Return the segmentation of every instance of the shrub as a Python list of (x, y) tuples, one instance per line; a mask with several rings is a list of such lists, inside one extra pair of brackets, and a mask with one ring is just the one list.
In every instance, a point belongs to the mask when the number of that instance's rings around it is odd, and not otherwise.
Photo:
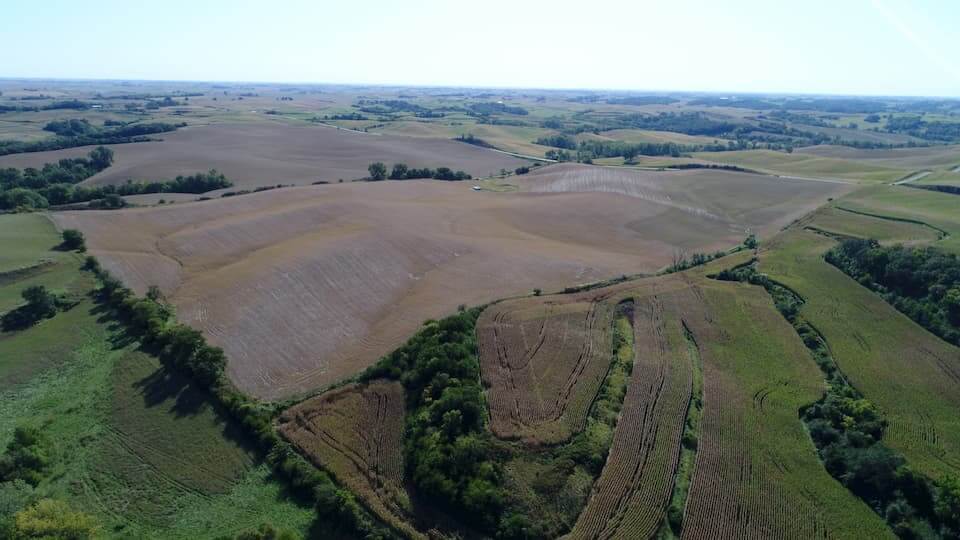
[(15, 429), (13, 439), (8, 445), (4, 453), (0, 458), (0, 481), (6, 482), (18, 480), (22, 480), (33, 486), (38, 485), (50, 464), (50, 443), (40, 430), (31, 427), (21, 426)]
[(86, 252), (85, 237), (81, 231), (74, 229), (65, 229), (62, 233), (62, 243), (61, 245), (64, 249), (82, 252)]
[(80, 540), (94, 537), (98, 529), (96, 521), (91, 517), (81, 512), (72, 510), (67, 504), (61, 501), (49, 499), (44, 499), (31, 506), (15, 514), (14, 538), (21, 539), (34, 538), (49, 539)]

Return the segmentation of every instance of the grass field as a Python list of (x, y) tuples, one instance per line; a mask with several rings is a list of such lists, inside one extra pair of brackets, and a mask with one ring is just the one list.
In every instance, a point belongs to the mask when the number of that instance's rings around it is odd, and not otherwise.
[(727, 139), (711, 137), (690, 135), (674, 132), (632, 129), (618, 129), (600, 132), (599, 136), (588, 132), (577, 136), (579, 140), (621, 141), (629, 143), (653, 143), (657, 144), (670, 143), (681, 145), (698, 145), (722, 143), (726, 145)]
[(956, 412), (960, 404), (960, 349), (949, 345), (928, 332), (886, 303), (879, 297), (824, 261), (820, 255), (834, 244), (832, 240), (811, 232), (792, 230), (770, 242), (761, 254), (760, 268), (772, 278), (791, 288), (806, 300), (800, 312), (825, 338), (840, 369), (855, 387), (883, 410), (890, 424), (883, 441), (904, 454), (911, 466), (933, 478), (960, 472), (960, 424)]
[[(224, 534), (236, 534), (266, 522), (304, 532), (315, 517), (312, 509), (298, 506), (285, 497), (281, 488), (237, 437), (233, 428), (220, 417), (203, 392), (195, 389), (184, 379), (161, 368), (158, 360), (142, 352), (100, 308), (88, 299), (71, 309), (26, 330), (0, 335), (0, 442), (4, 446), (17, 425), (37, 426), (52, 442), (53, 466), (34, 492), (34, 496), (66, 499), (72, 506), (96, 516), (105, 538), (211, 538)], [(55, 275), (75, 275), (68, 280), (92, 287), (92, 280), (79, 270), (80, 258), (73, 254), (49, 251), (59, 236), (42, 214), (28, 216), (0, 216), (0, 232), (19, 225), (30, 232), (36, 259), (57, 258)], [(31, 264), (25, 243), (16, 250), (19, 264)], [(4, 296), (25, 284), (15, 280), (0, 285)], [(8, 238), (0, 241), (1, 252), (12, 252), (17, 243)]]
[(915, 182), (921, 185), (943, 185), (960, 186), (960, 172), (958, 172), (953, 169), (947, 170), (937, 170)]
[(552, 148), (548, 146), (538, 145), (533, 142), (538, 138), (552, 134), (551, 130), (529, 126), (512, 126), (477, 124), (470, 119), (465, 121), (453, 121), (445, 118), (446, 122), (406, 121), (391, 122), (371, 130), (371, 132), (414, 137), (426, 137), (451, 139), (468, 134), (478, 138), (501, 150), (539, 157)]
[(790, 175), (821, 178), (834, 178), (865, 183), (889, 183), (908, 175), (911, 171), (907, 169), (857, 162), (836, 158), (801, 154), (797, 152), (792, 154), (767, 150), (748, 150), (729, 152), (704, 152), (692, 154), (695, 158), (722, 164), (734, 165), (760, 171), (782, 175)]
[(878, 149), (859, 149), (843, 146), (821, 145), (797, 149), (794, 153), (811, 156), (840, 159), (874, 165), (906, 170), (939, 169), (955, 168), (960, 162), (960, 147), (953, 145), (910, 148)]
[(825, 206), (800, 221), (799, 225), (817, 231), (840, 236), (850, 236), (862, 238), (872, 238), (886, 244), (898, 243), (909, 244), (928, 244), (940, 240), (941, 232), (921, 224), (890, 220), (841, 210), (833, 206)]

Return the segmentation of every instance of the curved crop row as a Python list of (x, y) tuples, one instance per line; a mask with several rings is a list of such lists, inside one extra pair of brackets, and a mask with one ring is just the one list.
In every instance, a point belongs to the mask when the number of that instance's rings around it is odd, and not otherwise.
[(557, 303), (553, 300), (530, 298), (497, 304), (484, 311), (477, 326), (483, 383), (489, 388), (490, 428), (499, 438), (520, 439), (537, 444), (553, 444), (566, 440), (583, 429), (590, 406), (604, 378), (610, 357), (610, 330), (614, 307), (606, 303), (576, 302)]
[(364, 384), (352, 384), (332, 390), (298, 404), (283, 412), (279, 419), (279, 432), (314, 462), (332, 473), (337, 480), (357, 494), (380, 519), (411, 537), (420, 536), (403, 518), (410, 513), (410, 505), (403, 487), (403, 472), (402, 443), (405, 408), (403, 387), (397, 382), (379, 380)]

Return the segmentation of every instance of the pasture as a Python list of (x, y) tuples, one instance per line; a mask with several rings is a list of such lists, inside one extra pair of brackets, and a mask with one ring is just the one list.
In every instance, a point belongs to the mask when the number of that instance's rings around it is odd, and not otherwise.
[(84, 301), (26, 330), (0, 333), (0, 445), (5, 447), (16, 426), (37, 426), (52, 443), (52, 468), (32, 492), (34, 496), (67, 500), (72, 507), (93, 515), (106, 535), (113, 537), (164, 538), (196, 538), (239, 533), (267, 522), (305, 531), (313, 519), (313, 512), (290, 501), (238, 436), (234, 427), (222, 418), (205, 394), (182, 377), (162, 369), (157, 359), (139, 350), (102, 308), (86, 297), (95, 285), (89, 273), (79, 270), (83, 258), (72, 252), (50, 251), (59, 241), (59, 235), (46, 217), (39, 214), (0, 216), (0, 232), (19, 227), (26, 233), (21, 241), (14, 237), (0, 238), (0, 251), (16, 256), (10, 263), (28, 267), (42, 260), (52, 261), (44, 274), (0, 281), (0, 297), (12, 298), (28, 285), (42, 284), (58, 292), (69, 288)]
[(472, 192), (469, 183), (418, 181), (363, 183), (293, 188), (214, 201), (111, 212), (65, 212), (54, 215), (60, 226), (84, 230), (91, 249), (110, 271), (141, 292), (151, 285), (160, 286), (177, 307), (180, 319), (201, 329), (228, 353), (230, 378), (244, 390), (264, 398), (276, 398), (327, 385), (358, 372), (400, 344), (424, 319), (440, 317), (462, 303), (477, 304), (539, 288), (549, 290), (624, 274), (651, 272), (668, 265), (676, 252), (711, 252), (738, 244), (749, 231), (768, 235), (848, 187), (840, 184), (773, 179), (769, 177), (704, 170), (665, 174), (566, 165), (516, 177), (521, 192)]

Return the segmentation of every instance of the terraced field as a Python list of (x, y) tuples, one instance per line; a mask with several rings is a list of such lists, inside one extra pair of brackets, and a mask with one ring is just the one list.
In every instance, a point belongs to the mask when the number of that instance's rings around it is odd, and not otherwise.
[(771, 242), (761, 254), (761, 269), (802, 296), (806, 301), (800, 313), (823, 334), (839, 367), (854, 386), (883, 410), (890, 424), (883, 441), (904, 455), (912, 467), (933, 478), (960, 472), (960, 421), (956, 413), (960, 404), (960, 349), (953, 347), (922, 328), (871, 292), (822, 259), (822, 254), (834, 244), (832, 240), (808, 231), (791, 231)]
[(280, 416), (278, 428), (281, 434), (318, 465), (331, 472), (337, 481), (357, 494), (378, 517), (414, 539), (423, 536), (405, 522), (412, 510), (404, 488), (402, 442), (405, 408), (403, 386), (397, 381), (376, 381), (365, 385), (352, 384), (332, 390), (302, 402), (287, 410)]
[[(665, 516), (675, 481), (684, 423), (691, 398), (694, 370), (703, 362), (703, 418), (683, 521), (683, 538), (749, 537), (753, 538), (882, 537), (890, 535), (882, 520), (825, 472), (795, 411), (821, 397), (823, 377), (791, 326), (777, 313), (765, 292), (757, 287), (705, 279), (706, 269), (632, 281), (571, 295), (514, 300), (497, 304), (486, 311), (478, 328), (485, 382), (491, 369), (501, 369), (502, 349), (495, 348), (497, 343), (518, 343), (516, 350), (537, 352), (564, 347), (573, 350), (583, 349), (582, 336), (572, 347), (557, 314), (572, 308), (583, 317), (585, 301), (612, 306), (629, 299), (633, 302), (636, 359), (606, 464), (569, 538), (649, 538), (665, 527)], [(494, 379), (488, 393), (492, 424), (507, 416), (499, 403), (516, 390)], [(552, 404), (568, 387), (535, 379), (526, 385), (539, 400)], [(738, 263), (743, 256), (713, 262), (711, 269)], [(517, 336), (509, 342), (503, 329), (510, 328)], [(522, 328), (537, 338), (524, 341)], [(591, 387), (582, 383), (576, 392), (589, 392)], [(541, 341), (539, 328), (549, 329)]]

